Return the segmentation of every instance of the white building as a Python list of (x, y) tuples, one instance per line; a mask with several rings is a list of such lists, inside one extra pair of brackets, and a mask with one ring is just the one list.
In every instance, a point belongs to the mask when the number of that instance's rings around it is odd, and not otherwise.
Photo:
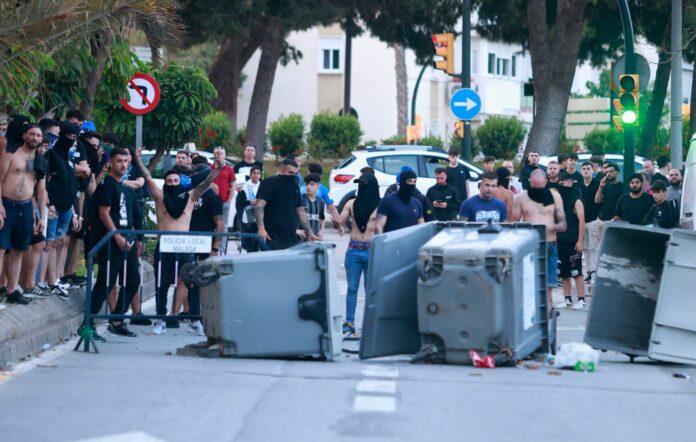
[[(338, 25), (328, 27), (317, 27), (301, 32), (290, 33), (288, 42), (302, 52), (303, 56), (299, 63), (277, 68), (268, 117), (268, 125), (283, 115), (298, 113), (302, 115), (308, 128), (314, 114), (323, 111), (338, 112), (343, 106), (344, 58), (345, 34)], [(471, 69), (472, 87), (482, 96), (482, 110), (472, 122), (474, 128), (491, 115), (515, 116), (530, 127), (532, 120), (532, 98), (524, 96), (524, 85), (532, 76), (530, 56), (518, 45), (490, 41), (471, 31)], [(395, 50), (389, 46), (366, 33), (352, 40), (352, 55), (351, 106), (357, 111), (364, 134), (363, 141), (379, 141), (397, 134), (397, 116)], [(415, 113), (421, 117), (422, 124), (421, 133), (439, 136), (447, 141), (454, 128), (455, 118), (448, 107), (451, 94), (461, 86), (452, 77), (427, 66), (419, 87)], [(245, 126), (260, 54), (258, 50), (243, 70), (247, 78), (239, 94), (238, 127)], [(573, 93), (586, 93), (586, 81), (597, 82), (601, 71), (582, 64), (577, 70), (572, 89)], [(421, 66), (417, 65), (413, 51), (406, 50), (409, 117), (413, 91)], [(648, 45), (638, 44), (637, 51), (645, 56), (651, 64), (653, 78), (657, 58), (656, 51)], [(685, 65), (683, 92), (688, 103), (693, 67)], [(456, 73), (461, 71), (461, 46), (458, 40), (455, 45)]]

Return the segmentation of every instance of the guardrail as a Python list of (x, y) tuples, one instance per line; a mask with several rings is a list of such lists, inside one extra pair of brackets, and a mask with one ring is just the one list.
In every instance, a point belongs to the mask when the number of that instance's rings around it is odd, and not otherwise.
[[(132, 300), (126, 301), (125, 293), (127, 284), (128, 254), (135, 245), (135, 241), (139, 239), (143, 241), (143, 254), (138, 256), (139, 286), (133, 296), (138, 295), (142, 306), (142, 277), (143, 269), (142, 260), (144, 260), (147, 241), (157, 240), (153, 258), (159, 263), (156, 271), (155, 297), (161, 289), (162, 269), (162, 255), (174, 253), (174, 274), (173, 285), (176, 287), (179, 276), (191, 271), (194, 266), (187, 266), (185, 262), (179, 267), (180, 258), (187, 256), (186, 261), (191, 262), (190, 255), (196, 255), (194, 263), (210, 254), (214, 237), (226, 237), (228, 241), (256, 240), (261, 250), (269, 250), (268, 244), (256, 233), (224, 232), (190, 232), (147, 230), (112, 230), (102, 237), (86, 255), (86, 267), (85, 312), (84, 321), (78, 331), (79, 339), (74, 349), (75, 352), (83, 345), (83, 352), (89, 352), (92, 347), (96, 353), (100, 353), (94, 341), (93, 325), (94, 319), (103, 319), (111, 321), (122, 321), (133, 318), (134, 314), (112, 313), (110, 309), (110, 297), (109, 280), (112, 276), (111, 264), (112, 247), (117, 247), (112, 240), (115, 235), (120, 234), (127, 240), (131, 248), (123, 254), (122, 273), (118, 273), (116, 283), (112, 288), (120, 285), (116, 306), (120, 300), (121, 311), (127, 312)], [(106, 313), (92, 313), (93, 293), (95, 282), (93, 282), (95, 259), (100, 252), (106, 252), (106, 259), (100, 259), (102, 265), (106, 265), (106, 295), (104, 301)], [(138, 319), (173, 320), (201, 320), (201, 314), (178, 314), (137, 315)], [(165, 310), (167, 305), (167, 291), (164, 295)], [(176, 291), (172, 302), (175, 303)]]

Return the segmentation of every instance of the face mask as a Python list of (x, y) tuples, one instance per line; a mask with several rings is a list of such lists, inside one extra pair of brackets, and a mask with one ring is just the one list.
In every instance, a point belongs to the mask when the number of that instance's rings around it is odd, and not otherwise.
[(545, 206), (550, 205), (554, 203), (553, 196), (548, 188), (544, 188), (540, 189), (531, 187), (528, 190), (528, 195), (532, 200)]
[(182, 214), (188, 202), (188, 193), (184, 190), (183, 186), (180, 184), (175, 186), (167, 185), (163, 185), (164, 201), (167, 211), (173, 218), (178, 219)]

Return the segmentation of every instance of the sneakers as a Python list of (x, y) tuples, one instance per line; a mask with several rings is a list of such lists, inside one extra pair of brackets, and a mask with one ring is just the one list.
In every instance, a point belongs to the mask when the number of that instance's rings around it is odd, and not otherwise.
[(161, 320), (157, 320), (152, 330), (153, 335), (154, 334), (159, 335), (166, 333), (167, 326), (166, 326), (165, 322)]
[(102, 336), (98, 334), (96, 328), (93, 327), (92, 330), (92, 340), (97, 341), (104, 343), (106, 343), (106, 339), (102, 337)]
[(587, 304), (584, 298), (579, 298), (578, 300), (572, 307), (573, 310), (582, 310), (587, 308)]
[(31, 298), (25, 296), (17, 290), (15, 290), (15, 291), (7, 295), (6, 300), (7, 303), (19, 304), (26, 305), (30, 303), (31, 302)]
[(130, 324), (133, 325), (139, 325), (148, 326), (152, 325), (152, 321), (151, 320), (146, 318), (142, 318), (143, 314), (141, 313), (134, 313), (132, 318), (130, 320)]
[(189, 333), (190, 332), (191, 332), (197, 335), (202, 336), (206, 336), (201, 321), (198, 320), (188, 324)]
[(32, 287), (34, 288), (28, 289), (24, 292), (24, 296), (28, 297), (29, 298), (46, 298), (52, 295), (48, 291), (44, 290), (37, 286)]
[(352, 325), (346, 322), (345, 321), (342, 327), (342, 332), (344, 337), (350, 337), (356, 334), (356, 330), (354, 326), (355, 325)]
[(67, 283), (63, 283), (61, 280), (55, 282), (57, 283), (53, 284), (58, 287), (62, 290), (67, 294), (71, 286), (71, 284)]
[(82, 276), (79, 276), (75, 274), (68, 274), (70, 275), (66, 275), (59, 281), (64, 284), (69, 285), (81, 286), (86, 284), (86, 278)]
[(49, 292), (50, 294), (55, 295), (61, 298), (65, 299), (69, 299), (68, 290), (61, 287), (60, 284), (56, 284), (58, 285), (50, 285), (48, 286)]
[(583, 282), (590, 283), (593, 278), (593, 276), (595, 272), (591, 271), (592, 272), (588, 272)]
[(128, 329), (125, 323), (114, 324), (112, 323), (107, 328), (108, 332), (115, 335), (123, 337), (134, 338), (138, 336), (129, 330)]
[(568, 308), (572, 306), (573, 305), (572, 300), (571, 298), (567, 297), (565, 297), (563, 301), (558, 303), (554, 304), (554, 308), (559, 309), (564, 308)]

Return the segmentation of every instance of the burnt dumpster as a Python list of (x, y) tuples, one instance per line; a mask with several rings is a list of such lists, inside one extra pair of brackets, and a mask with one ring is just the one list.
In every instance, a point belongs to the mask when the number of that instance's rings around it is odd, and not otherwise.
[(473, 350), (495, 355), (498, 362), (512, 362), (538, 351), (546, 353), (549, 346), (549, 333), (546, 299), (546, 252), (545, 227), (522, 223), (493, 225), (453, 222), (449, 223), (428, 223), (377, 236), (373, 241), (368, 272), (368, 282), (360, 357), (367, 358), (400, 354), (415, 354), (437, 362), (470, 363), (468, 351)]
[(207, 347), (221, 356), (240, 357), (313, 358), (331, 360), (341, 353), (341, 319), (337, 281), (333, 257), (333, 244), (303, 243), (287, 250), (212, 257), (200, 264), (193, 272), (193, 282), (201, 286), (201, 308), (202, 320), (208, 340)]
[(682, 230), (670, 230), (611, 222), (606, 228), (600, 251), (592, 302), (587, 321), (584, 341), (596, 349), (617, 351), (627, 355), (632, 359), (637, 356), (645, 356), (662, 361), (696, 363), (696, 291), (693, 287), (696, 276), (696, 233)]

